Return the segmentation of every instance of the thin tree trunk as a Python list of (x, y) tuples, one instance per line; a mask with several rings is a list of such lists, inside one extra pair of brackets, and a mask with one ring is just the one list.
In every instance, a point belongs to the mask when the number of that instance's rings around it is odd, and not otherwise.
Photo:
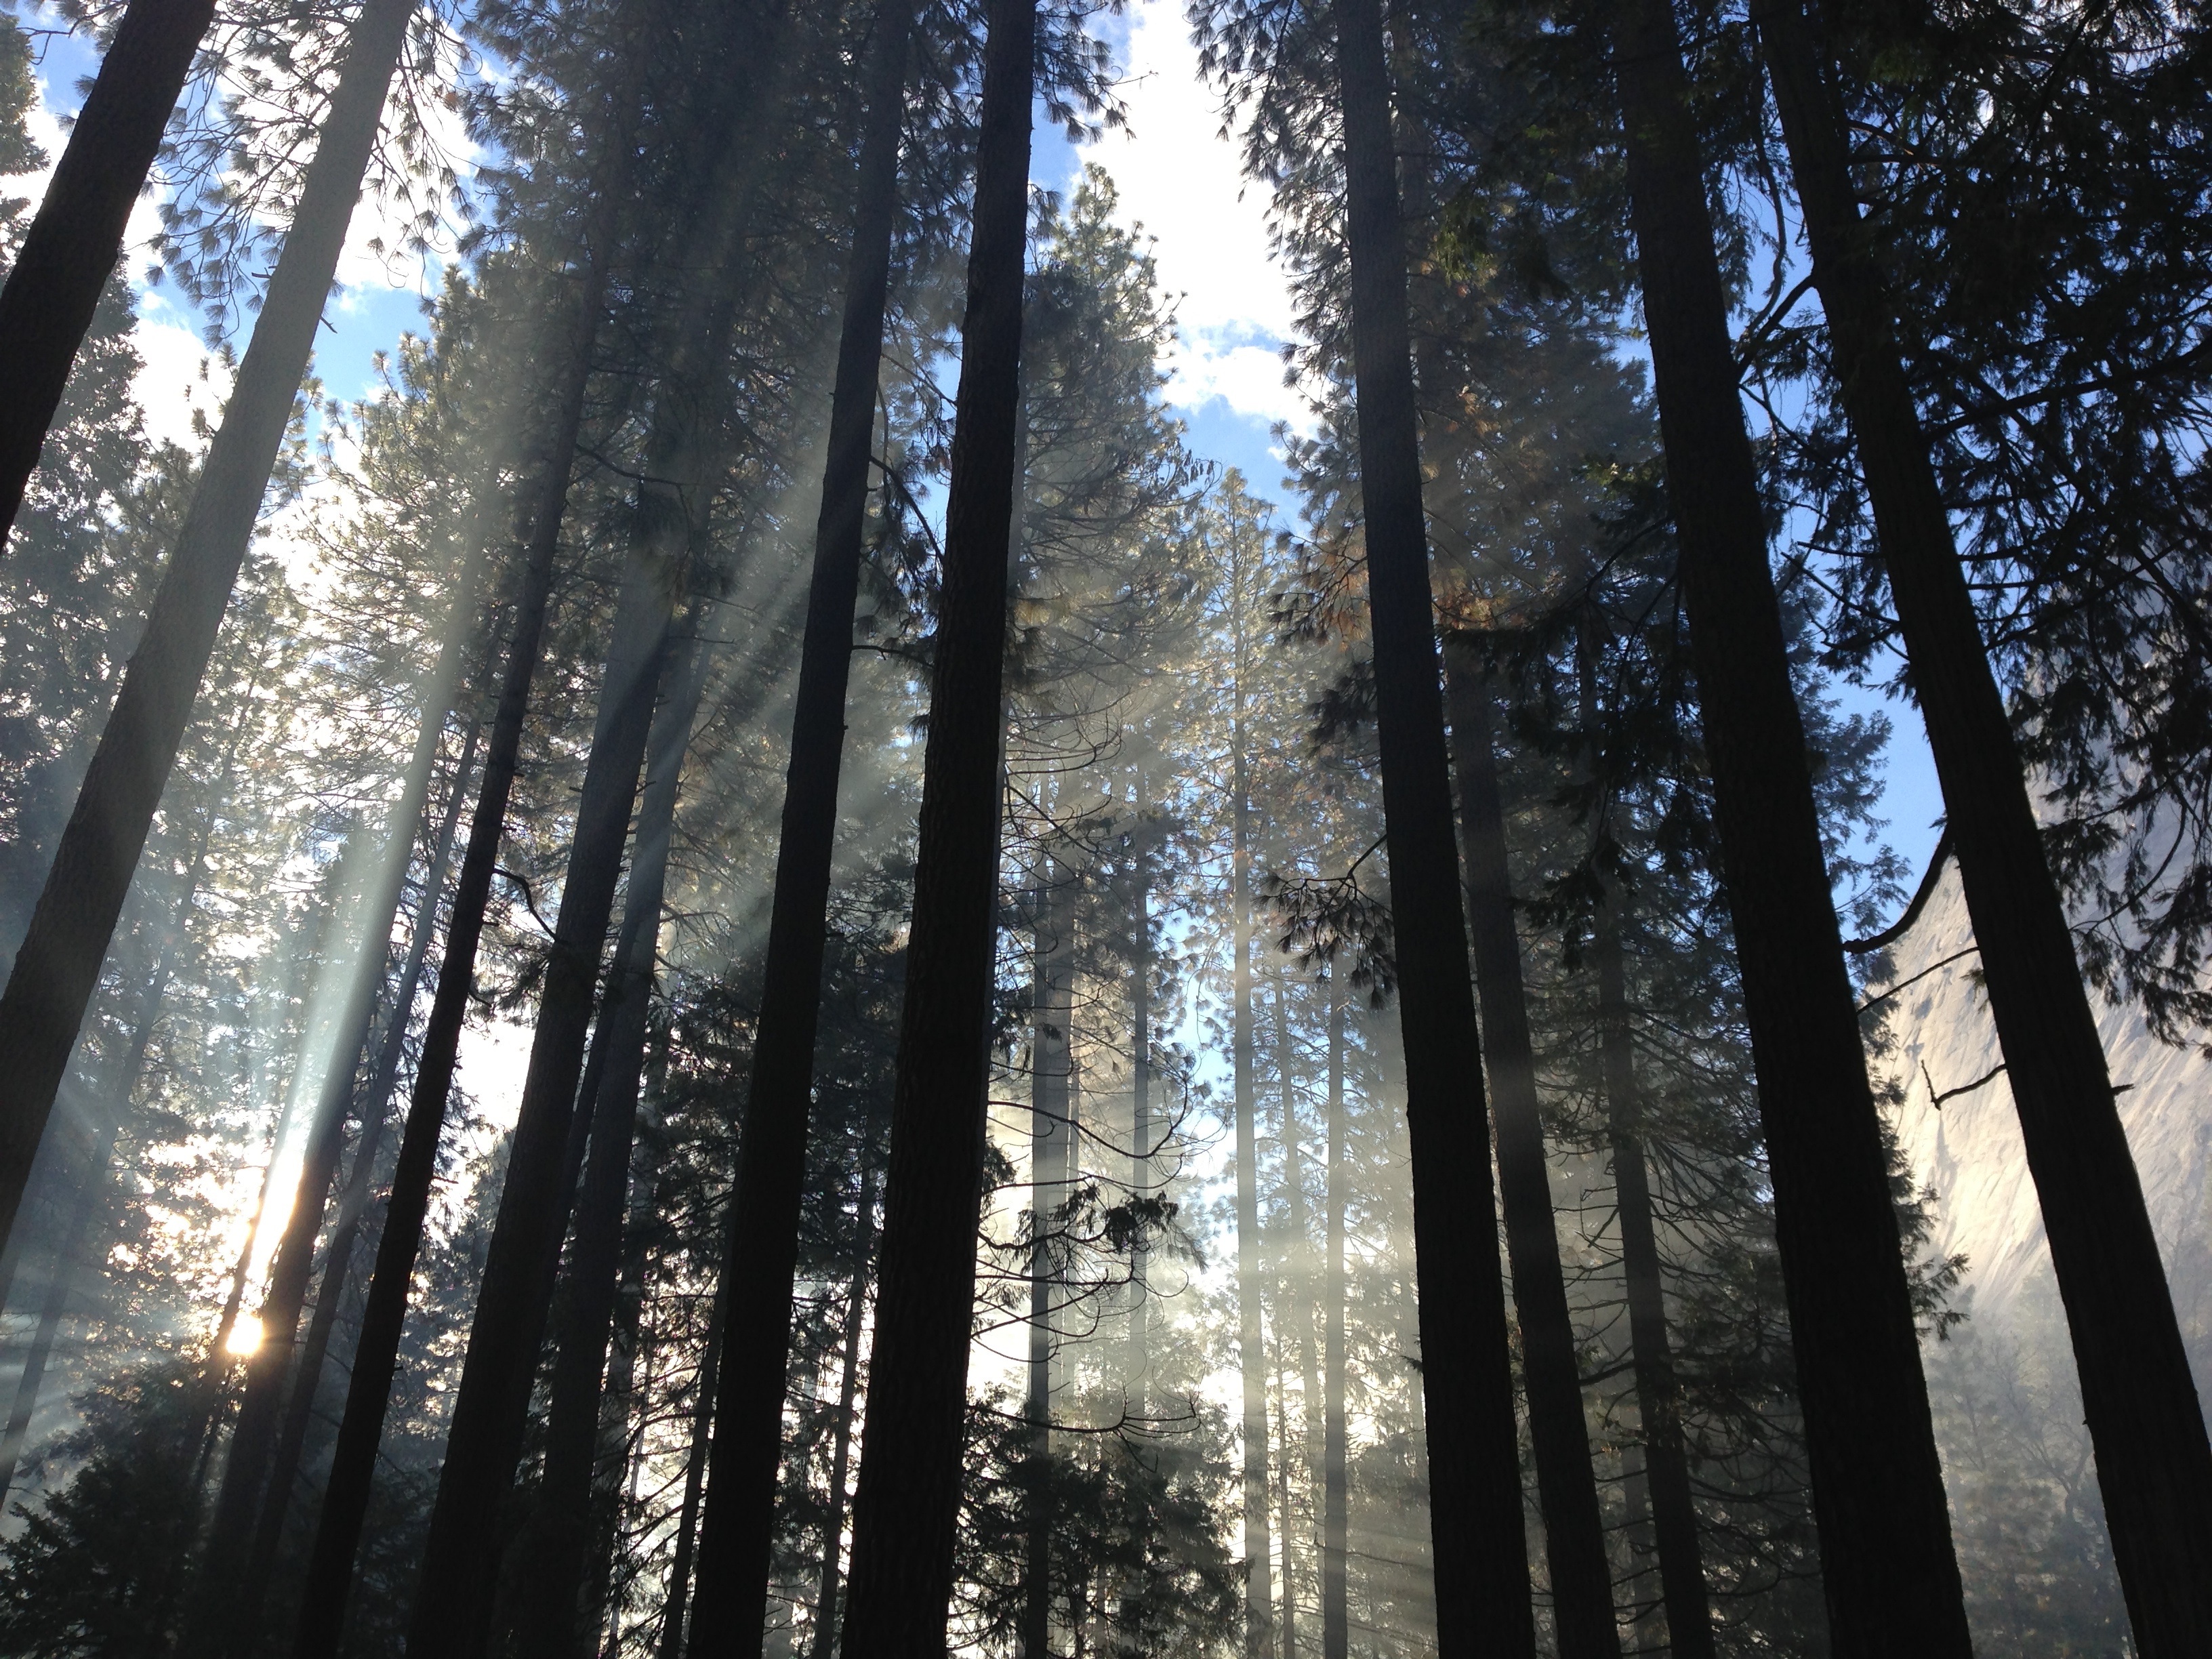
[(2212, 1449), (2149, 1218), (2061, 900), (2046, 861), (2014, 733), (1988, 658), (1895, 334), (1893, 304), (1856, 204), (1840, 106), (1824, 69), (1825, 54), (1796, 0), (1776, 0), (1756, 15), (1793, 167), (1844, 404), (1853, 428), (1916, 693), (1942, 786), (1984, 978), (2068, 1318), (2115, 1559), (2140, 1650), (2149, 1659), (2212, 1651)]
[(944, 1651), (960, 1486), (983, 1159), (997, 902), (1009, 551), (1016, 479), (1036, 0), (989, 0), (957, 427), (952, 449), (924, 781), (863, 1450), (854, 1510), (854, 1547), (842, 1651), (870, 1659), (937, 1659)]
[(872, 1262), (877, 1170), (864, 1146), (851, 1295), (843, 1348), (825, 1527), (825, 1540), (811, 1635), (809, 1659), (831, 1659), (834, 1644), (854, 1410), (857, 1395), (861, 1332), (865, 1322), (869, 1272)]
[[(1275, 1353), (1275, 1394), (1279, 1405), (1276, 1419), (1276, 1505), (1281, 1525), (1281, 1659), (1297, 1659), (1297, 1613), (1295, 1583), (1290, 1542), (1294, 1529), (1291, 1474), (1292, 1465), (1286, 1387), (1282, 1364), (1283, 1349), (1279, 1322)], [(1279, 1273), (1279, 1290), (1284, 1281)]]
[(1883, 1149), (1810, 789), (1803, 726), (1792, 693), (1753, 453), (1745, 424), (1699, 148), (1672, 15), (1663, 0), (1628, 0), (1618, 15), (1613, 66), (1625, 118), (1626, 169), (1691, 640), (1773, 1187), (1777, 1232), (1792, 1328), (1826, 1590), (1838, 1659), (1899, 1653), (1966, 1656), (1971, 1649)]
[(286, 1498), (264, 1494), (265, 1479), (281, 1431), (300, 1319), (312, 1275), (313, 1255), (342, 1152), (345, 1122), (356, 1097), (380, 994), (386, 988), (394, 928), (465, 657), (474, 636), (488, 538), (477, 532), (489, 508), (480, 505), (471, 515), (468, 550), (453, 593), (452, 613), (439, 656), (421, 687), (418, 731), (398, 799), (392, 810), (374, 872), (366, 884), (360, 939), (348, 968), (349, 981), (284, 1230), (276, 1249), (260, 1311), (262, 1338), (247, 1364), (246, 1386), (201, 1569), (191, 1646), (207, 1651), (251, 1644), (257, 1636), (260, 1595), (252, 1568), (257, 1513), (273, 1505), (280, 1520)]
[(721, 1369), (700, 1541), (701, 1588), (693, 1617), (693, 1650), (705, 1659), (746, 1652), (765, 1624), (798, 1238), (852, 642), (864, 532), (876, 394), (884, 334), (911, 14), (911, 0), (885, 0), (878, 15), (868, 70), (868, 121), (856, 176), (854, 224), (828, 447), (793, 724), (763, 981), (725, 1279), (731, 1281), (735, 1340)]
[(1072, 1099), (1073, 869), (1057, 859), (1047, 859), (1037, 902), (1030, 1061), (1031, 1075), (1030, 1310), (1027, 1367), (1026, 1540), (1021, 1644), (1024, 1659), (1046, 1659), (1049, 1653), (1051, 1544), (1054, 1523), (1050, 1486), (1054, 1237), (1058, 1209), (1066, 1194), (1073, 1148)]
[(734, 1279), (726, 1273), (718, 1279), (697, 1382), (684, 1497), (671, 1566), (657, 1659), (681, 1659), (685, 1651), (687, 1601), (692, 1589), (693, 1559), (708, 1468), (710, 1438), (718, 1396), (718, 1372), (725, 1354)]
[(374, 139), (414, 0), (369, 0), (354, 27), (347, 59), (252, 336), (172, 554), (0, 1000), (0, 1235), (11, 1230), (27, 1175), (191, 709), (303, 375)]
[(566, 1316), (553, 1370), (535, 1541), (526, 1567), (530, 1584), (520, 1601), (517, 1638), (523, 1651), (558, 1659), (576, 1650), (580, 1585), (586, 1582), (592, 1479), (598, 1448), (601, 1386), (622, 1265), (624, 1212), (635, 1140), (636, 1115), (679, 780), (714, 653), (696, 631), (687, 641), (671, 696), (655, 716), (620, 937), (592, 1043), (605, 1053), (598, 1089), (591, 1093), (589, 1160), (578, 1202), (567, 1279)]
[[(626, 1472), (634, 1492), (636, 1477), (629, 1454), (644, 1298), (659, 1210), (659, 1182), (662, 1152), (660, 1124), (657, 1116), (639, 1131), (630, 1178), (630, 1200), (623, 1234), (623, 1261), (610, 1337), (610, 1354), (600, 1397), (597, 1462), (592, 1481), (586, 1586), (582, 1604), (586, 1609), (610, 1609), (613, 1595), (613, 1573)], [(648, 1097), (659, 1096), (665, 1081), (668, 1043), (665, 1031), (655, 1043), (647, 1067)]]
[(0, 381), (9, 392), (0, 402), (0, 550), (5, 542), (67, 385), (75, 358), (120, 254), (122, 238), (199, 46), (216, 11), (214, 0), (134, 0), (124, 14), (0, 295)]
[(1407, 295), (1407, 262), (1397, 196), (1381, 15), (1376, 0), (1336, 0), (1339, 71), (1345, 137), (1357, 416), (1388, 849), (1404, 1047), (1440, 1659), (1532, 1654), (1534, 1635), (1505, 1305), (1497, 1240), (1466, 933), (1454, 895), (1458, 879), (1424, 517)]
[(448, 919), (445, 951), (424, 1034), (337, 1443), (305, 1583), (294, 1646), (296, 1659), (327, 1659), (337, 1648), (398, 1356), (410, 1279), (421, 1241), (483, 923), (534, 675), (538, 664), (563, 515), (602, 313), (618, 184), (606, 180), (571, 319), (550, 441), (530, 494), (528, 530), (511, 641), (479, 793)]
[(374, 1191), (376, 1170), (409, 1023), (422, 973), (482, 728), (480, 721), (472, 722), (453, 774), (446, 809), (433, 836), (408, 951), (366, 1087), (361, 1094), (362, 1127), (351, 1170), (332, 1225), (313, 1315), (292, 1382), (281, 1434), (273, 1455), (233, 1624), (242, 1632), (258, 1632), (262, 1608), (282, 1540), (330, 1344), (345, 1296), (356, 1243)]
[[(1311, 1492), (1322, 1456), (1321, 1384), (1314, 1334), (1314, 1300), (1310, 1267), (1310, 1237), (1304, 1187), (1303, 1133), (1297, 1109), (1295, 1055), (1287, 970), (1273, 975), (1278, 1074), (1280, 1086), (1287, 1248), (1279, 1253), (1282, 1292), (1296, 1335), (1301, 1385), (1302, 1454), (1310, 1519)], [(1290, 1659), (1295, 1646), (1291, 1610), (1295, 1607), (1290, 1542), (1294, 1532), (1287, 1466), (1283, 1475), (1285, 1657)], [(1287, 1444), (1287, 1424), (1280, 1438)]]
[[(1150, 866), (1146, 777), (1139, 769), (1133, 791), (1132, 956), (1130, 986), (1132, 1069), (1132, 1197), (1142, 1202), (1152, 1197), (1154, 1130), (1152, 1109), (1152, 945), (1150, 931)], [(1128, 1341), (1125, 1382), (1125, 1409), (1137, 1418), (1146, 1414), (1149, 1390), (1151, 1307), (1148, 1281), (1148, 1246), (1141, 1232), (1132, 1247)]]
[(1235, 682), (1231, 717), (1232, 775), (1232, 927), (1231, 1036), (1235, 1121), (1236, 1220), (1239, 1366), (1242, 1393), (1243, 1552), (1247, 1564), (1244, 1645), (1247, 1659), (1267, 1659), (1273, 1651), (1272, 1556), (1267, 1475), (1267, 1392), (1261, 1292), (1263, 1271), (1257, 1190), (1257, 1139), (1251, 968), (1252, 914), (1249, 789), (1245, 720), (1249, 672), (1246, 581), (1242, 536), (1232, 536), (1231, 597)]
[(1488, 692), (1463, 645), (1445, 649), (1452, 758), (1460, 802), (1469, 925), (1490, 1084), (1498, 1173), (1556, 1624), (1562, 1659), (1619, 1659), (1620, 1646), (1613, 1611), (1611, 1577), (1583, 1404), (1574, 1331), (1562, 1272), (1535, 1071)]
[(1644, 1146), (1616, 896), (1610, 896), (1597, 918), (1592, 951), (1598, 979), (1600, 1027), (1607, 1115), (1630, 1314), (1632, 1349), (1644, 1450), (1644, 1472), (1672, 1652), (1682, 1659), (1711, 1659), (1716, 1650), (1680, 1414), (1680, 1397), (1666, 1322), (1663, 1285)]
[(1329, 996), (1328, 1106), (1325, 1377), (1322, 1595), (1324, 1659), (1348, 1659), (1347, 1552), (1347, 1489), (1345, 1224), (1347, 1188), (1344, 1091), (1344, 1000), (1342, 987), (1333, 967), (1328, 983)]

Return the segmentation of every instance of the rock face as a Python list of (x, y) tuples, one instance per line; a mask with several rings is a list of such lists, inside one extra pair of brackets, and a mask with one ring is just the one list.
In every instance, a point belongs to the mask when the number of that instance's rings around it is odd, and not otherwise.
[[(2125, 1625), (2112, 1578), (2065, 1325), (2009, 1090), (2002, 1074), (1936, 1106), (1935, 1097), (1988, 1078), (2002, 1059), (1972, 951), (1972, 934), (1954, 866), (1912, 932), (1893, 952), (1898, 992), (1889, 1009), (1887, 1049), (1873, 1058), (1901, 1092), (1894, 1125), (1917, 1184), (1933, 1191), (1931, 1250), (1969, 1260), (1956, 1306), (1970, 1317), (1948, 1341), (1929, 1343), (1928, 1370), (1980, 1653), (2119, 1653)], [(2100, 1024), (2121, 1107), (2202, 1397), (2212, 1382), (2212, 1066), (2200, 1048), (2160, 1043), (2132, 1006), (2099, 1006)]]

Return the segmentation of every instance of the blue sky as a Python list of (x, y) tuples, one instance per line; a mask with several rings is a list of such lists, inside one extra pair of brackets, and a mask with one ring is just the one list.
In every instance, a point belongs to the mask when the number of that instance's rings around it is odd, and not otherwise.
[[(1036, 183), (1066, 192), (1085, 160), (1101, 164), (1115, 178), (1126, 221), (1152, 236), (1163, 287), (1176, 305), (1181, 336), (1168, 393), (1188, 426), (1192, 448), (1204, 458), (1242, 471), (1254, 489), (1287, 510), (1272, 429), (1277, 420), (1304, 421), (1302, 400), (1282, 384), (1278, 350), (1294, 325), (1288, 295), (1267, 254), (1263, 192), (1245, 186), (1232, 146), (1220, 138), (1215, 96), (1200, 84), (1177, 0), (1136, 0), (1123, 16), (1103, 21), (1126, 75), (1121, 86), (1128, 126), (1078, 150), (1049, 123), (1039, 121), (1032, 171)], [(375, 354), (423, 324), (421, 297), (437, 280), (436, 263), (387, 264), (366, 253), (380, 217), (373, 201), (359, 211), (342, 276), (345, 291), (327, 316), (316, 366), (329, 394), (352, 399), (374, 389)], [(204, 382), (200, 319), (179, 303), (172, 289), (146, 293), (139, 341), (148, 363), (141, 390), (151, 428), (184, 441), (194, 406), (212, 414), (222, 389), (220, 367)], [(1916, 711), (1871, 691), (1839, 684), (1835, 691), (1847, 711), (1887, 714), (1893, 726), (1884, 806), (1892, 841), (1915, 870), (1932, 845), (1941, 801)], [(53, 112), (76, 106), (76, 82), (97, 66), (87, 41), (49, 34), (39, 71), (45, 103), (35, 132), (52, 156), (63, 142)], [(143, 241), (155, 227), (150, 201), (133, 220), (134, 269), (144, 268)], [(34, 194), (42, 179), (9, 180), (11, 191)]]

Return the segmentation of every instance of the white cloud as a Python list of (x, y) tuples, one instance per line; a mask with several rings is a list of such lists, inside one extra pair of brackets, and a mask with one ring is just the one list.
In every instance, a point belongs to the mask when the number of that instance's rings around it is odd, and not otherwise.
[(1163, 289), (1175, 301), (1182, 340), (1171, 362), (1170, 398), (1193, 410), (1218, 397), (1239, 415), (1307, 429), (1312, 423), (1303, 398), (1282, 384), (1283, 367), (1275, 350), (1295, 332), (1294, 307), (1281, 270), (1269, 257), (1266, 188), (1243, 179), (1237, 143), (1223, 137), (1219, 100), (1200, 78), (1197, 55), (1176, 0), (1143, 0), (1131, 9), (1127, 51), (1128, 127), (1105, 138), (1095, 154), (1120, 188), (1123, 220), (1152, 236)]
[(192, 430), (195, 410), (216, 422), (230, 389), (231, 372), (204, 344), (194, 320), (156, 290), (142, 296), (139, 321), (132, 337), (143, 365), (133, 385), (149, 438), (170, 441), (196, 453), (203, 442)]

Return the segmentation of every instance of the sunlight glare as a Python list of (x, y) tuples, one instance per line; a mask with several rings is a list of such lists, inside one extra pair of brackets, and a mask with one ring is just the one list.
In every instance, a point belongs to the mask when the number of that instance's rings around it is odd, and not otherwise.
[(258, 1316), (240, 1315), (226, 1341), (226, 1348), (230, 1353), (242, 1357), (252, 1354), (259, 1346), (263, 1339), (263, 1326)]

